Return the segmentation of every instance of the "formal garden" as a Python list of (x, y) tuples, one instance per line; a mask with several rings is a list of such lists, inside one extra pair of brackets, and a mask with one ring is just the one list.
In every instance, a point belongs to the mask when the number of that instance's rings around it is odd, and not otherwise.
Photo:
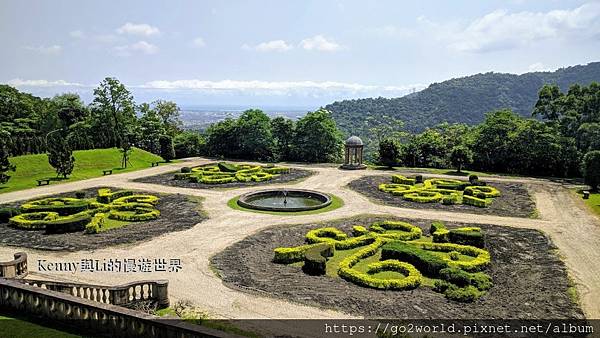
[(101, 248), (112, 245), (136, 242), (149, 239), (164, 233), (183, 230), (193, 226), (206, 218), (200, 207), (201, 200), (187, 196), (176, 194), (158, 194), (139, 191), (100, 188), (82, 190), (50, 197), (0, 206), (0, 243), (9, 245), (51, 250), (77, 250)]
[(435, 209), (502, 216), (525, 217), (537, 217), (535, 205), (525, 185), (512, 182), (496, 182), (489, 184), (474, 175), (469, 176), (469, 180), (427, 178), (419, 174), (409, 177), (398, 174), (388, 176), (380, 175), (364, 176), (349, 183), (351, 189), (368, 197), (374, 201), (382, 204), (406, 208), (425, 209)]
[(218, 188), (237, 188), (277, 183), (293, 183), (298, 182), (312, 175), (313, 171), (272, 165), (254, 165), (241, 163), (223, 162), (219, 162), (195, 167), (183, 167), (178, 172), (174, 172), (137, 179), (136, 182), (160, 184), (178, 187), (189, 188), (211, 189)]
[(554, 247), (540, 231), (488, 225), (479, 225), (373, 216), (360, 216), (316, 224), (289, 225), (267, 228), (232, 245), (212, 258), (211, 262), (226, 285), (234, 288), (368, 317), (423, 318), (492, 318), (509, 316), (535, 318), (581, 318), (582, 314), (575, 300), (569, 296), (571, 288), (564, 265), (554, 252)]

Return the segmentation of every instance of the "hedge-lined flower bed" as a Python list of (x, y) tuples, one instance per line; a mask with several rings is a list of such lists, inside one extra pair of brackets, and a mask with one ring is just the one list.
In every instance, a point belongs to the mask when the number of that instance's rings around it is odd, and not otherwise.
[(492, 203), (493, 199), (501, 195), (500, 191), (494, 187), (488, 186), (483, 182), (477, 180), (469, 181), (465, 181), (449, 179), (432, 179), (424, 180), (422, 184), (418, 184), (417, 178), (408, 178), (397, 174), (392, 176), (392, 183), (379, 184), (378, 189), (396, 196), (402, 196), (403, 199), (413, 202), (420, 203), (436, 203), (441, 202), (446, 205), (459, 204), (471, 205), (482, 208), (488, 207)]
[(16, 228), (30, 230), (44, 230), (48, 233), (62, 233), (84, 231), (88, 233), (96, 233), (101, 231), (106, 218), (130, 222), (153, 220), (160, 216), (160, 211), (154, 207), (160, 199), (156, 196), (143, 194), (136, 194), (132, 191), (122, 190), (113, 192), (109, 189), (99, 189), (96, 197), (92, 199), (64, 197), (57, 198), (53, 197), (31, 201), (22, 204), (8, 220), (9, 225)]
[(246, 164), (238, 164), (223, 162), (213, 165), (208, 165), (192, 168), (183, 167), (180, 172), (174, 175), (174, 180), (187, 180), (194, 183), (201, 183), (214, 185), (238, 182), (244, 183), (247, 182), (261, 182), (268, 181), (282, 174), (286, 174), (290, 173), (290, 169), (286, 167), (272, 167), (258, 166)]
[[(305, 238), (307, 244), (295, 247), (275, 248), (273, 262), (285, 264), (304, 262), (302, 270), (311, 275), (321, 275), (327, 272), (328, 257), (340, 255), (344, 258), (336, 258), (339, 264), (330, 268), (334, 269), (341, 278), (361, 286), (385, 290), (410, 290), (418, 287), (423, 283), (422, 274), (437, 281), (434, 290), (443, 293), (449, 299), (460, 301), (472, 301), (482, 296), (491, 286), (491, 279), (481, 271), (486, 269), (490, 262), (490, 253), (484, 249), (484, 237), (480, 228), (468, 227), (448, 230), (442, 222), (434, 222), (431, 226), (432, 241), (423, 237), (421, 228), (406, 222), (394, 221), (377, 221), (367, 227), (359, 225), (352, 226), (352, 236), (334, 227), (315, 228), (307, 232)], [(379, 261), (372, 261), (375, 255), (380, 255)], [(349, 254), (343, 251), (357, 249)]]

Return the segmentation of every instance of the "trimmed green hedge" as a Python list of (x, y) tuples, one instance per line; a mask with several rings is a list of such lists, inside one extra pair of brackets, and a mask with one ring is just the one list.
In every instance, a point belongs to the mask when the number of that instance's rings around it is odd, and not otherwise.
[(403, 199), (419, 203), (435, 203), (441, 201), (443, 197), (442, 193), (432, 191), (422, 190), (421, 191), (413, 192), (403, 195)]
[(416, 183), (416, 179), (406, 177), (401, 175), (395, 174), (396, 175), (392, 175), (392, 182), (394, 183), (408, 185), (415, 185)]
[(85, 228), (85, 232), (89, 234), (95, 234), (100, 232), (100, 230), (104, 225), (105, 220), (106, 218), (106, 214), (102, 213), (97, 213), (92, 217), (91, 221), (87, 224)]
[(15, 216), (20, 214), (21, 212), (18, 208), (6, 207), (4, 208), (0, 208), (0, 223), (6, 223), (10, 220), (9, 219)]
[(153, 205), (145, 203), (139, 203), (133, 202), (131, 203), (126, 203), (114, 205), (111, 209), (108, 216), (109, 218), (124, 221), (145, 221), (157, 219), (160, 215), (160, 211), (154, 208)]
[(491, 201), (486, 199), (482, 199), (480, 198), (467, 195), (463, 195), (463, 204), (470, 205), (483, 208), (488, 207), (491, 203)]
[[(410, 224), (406, 222), (394, 221), (384, 221), (380, 222), (377, 222), (371, 225), (369, 229), (374, 232), (379, 233), (383, 236), (390, 239), (406, 241), (417, 239), (422, 236), (422, 230), (418, 227)], [(386, 230), (399, 230), (405, 233), (394, 232), (386, 233)]]
[(333, 245), (326, 243), (320, 243), (306, 250), (304, 257), (304, 262), (303, 271), (310, 275), (324, 275), (326, 271), (326, 267), (327, 257), (333, 256), (335, 250)]
[(474, 246), (482, 249), (485, 245), (485, 240), (483, 234), (479, 228), (460, 228), (456, 229), (450, 230), (449, 235), (449, 241), (452, 243)]
[(73, 198), (62, 197), (64, 198), (46, 198), (28, 202), (21, 205), (21, 210), (23, 213), (42, 212), (55, 212), (62, 216), (72, 215), (83, 211), (87, 209), (89, 205), (89, 201)]
[(418, 247), (399, 241), (395, 241), (387, 244), (382, 247), (381, 260), (394, 259), (407, 262), (412, 264), (425, 275), (438, 278), (440, 270), (447, 267), (447, 262), (440, 257)]

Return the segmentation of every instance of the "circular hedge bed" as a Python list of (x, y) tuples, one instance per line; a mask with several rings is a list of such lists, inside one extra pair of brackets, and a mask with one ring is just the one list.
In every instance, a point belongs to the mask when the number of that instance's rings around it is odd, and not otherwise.
[[(200, 210), (199, 200), (188, 196), (177, 194), (163, 194), (155, 195), (137, 191), (129, 191), (123, 195), (123, 191), (113, 191), (109, 189), (100, 189), (100, 195), (96, 198), (104, 202), (110, 201), (113, 207), (109, 208), (104, 204), (97, 202), (103, 209), (87, 209), (79, 213), (81, 220), (68, 216), (60, 216), (56, 211), (38, 211), (31, 213), (22, 213), (18, 215), (0, 215), (0, 244), (44, 250), (91, 250), (115, 245), (133, 243), (149, 239), (167, 233), (189, 229), (207, 218)], [(54, 204), (58, 209), (62, 209), (62, 203), (86, 196), (96, 196), (99, 190), (95, 188), (62, 194), (42, 202), (13, 203), (0, 206), (0, 208), (17, 208), (26, 204), (41, 205)], [(83, 229), (93, 226), (95, 222), (107, 221), (107, 218), (115, 220), (120, 227), (111, 228), (97, 233), (87, 233)], [(22, 217), (28, 223), (41, 221), (37, 229), (25, 230), (9, 223), (9, 219), (14, 220)], [(54, 230), (61, 219), (70, 225), (59, 224), (61, 231)], [(82, 216), (87, 210), (91, 213)]]

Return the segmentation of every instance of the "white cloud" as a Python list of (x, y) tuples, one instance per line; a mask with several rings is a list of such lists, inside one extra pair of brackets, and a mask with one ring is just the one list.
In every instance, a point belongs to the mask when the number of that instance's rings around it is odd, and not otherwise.
[(197, 37), (191, 41), (191, 45), (194, 47), (201, 48), (206, 46), (206, 44), (203, 38), (201, 37)]
[(385, 26), (370, 28), (362, 29), (366, 32), (375, 35), (387, 37), (404, 38), (409, 38), (414, 37), (415, 33), (412, 29), (405, 28), (401, 27), (398, 27), (394, 25), (387, 25)]
[(27, 50), (41, 54), (46, 55), (57, 55), (61, 53), (62, 49), (63, 48), (59, 45), (53, 45), (47, 46), (42, 45), (38, 46), (25, 46), (24, 48)]
[(304, 39), (300, 42), (300, 46), (306, 50), (311, 50), (326, 51), (330, 52), (333, 51), (337, 51), (343, 47), (332, 40), (329, 40), (322, 35), (316, 35), (316, 36)]
[(83, 31), (79, 30), (76, 30), (69, 32), (69, 35), (73, 38), (77, 39), (81, 39), (85, 37), (85, 33)]
[(57, 80), (53, 81), (45, 80), (25, 80), (17, 78), (8, 81), (7, 84), (16, 87), (83, 87), (87, 86), (79, 83), (69, 82), (63, 80)]
[(497, 10), (475, 20), (466, 27), (446, 36), (451, 40), (450, 47), (459, 51), (476, 52), (484, 52), (516, 48), (529, 45), (538, 41), (553, 39), (592, 37), (597, 37), (600, 32), (600, 2), (592, 2), (571, 10), (554, 10), (546, 12), (530, 12), (526, 11), (515, 13), (510, 13), (504, 10)]
[(254, 50), (262, 52), (269, 52), (274, 51), (281, 52), (290, 50), (294, 47), (283, 40), (271, 40), (273, 41), (263, 42), (255, 46), (250, 46), (246, 44), (242, 45), (242, 49), (249, 50)]
[(148, 24), (137, 24), (128, 22), (117, 29), (117, 33), (122, 34), (136, 35), (145, 36), (149, 36), (156, 35), (160, 34), (160, 30), (156, 27), (152, 26)]
[(128, 45), (117, 46), (114, 48), (118, 55), (123, 56), (128, 56), (135, 52), (139, 52), (145, 54), (154, 54), (158, 52), (159, 48), (155, 45), (152, 44), (145, 41), (138, 41), (138, 42)]
[(314, 81), (260, 81), (256, 80), (248, 81), (228, 80), (212, 81), (193, 79), (187, 80), (176, 80), (172, 81), (160, 80), (148, 82), (138, 87), (149, 89), (174, 90), (200, 90), (223, 91), (258, 91), (285, 92), (301, 90), (340, 91), (344, 91), (357, 92), (362, 91), (407, 92), (414, 88), (421, 89), (426, 86), (420, 84), (405, 86), (386, 86), (368, 85), (353, 83), (347, 83), (331, 81), (318, 82)]

